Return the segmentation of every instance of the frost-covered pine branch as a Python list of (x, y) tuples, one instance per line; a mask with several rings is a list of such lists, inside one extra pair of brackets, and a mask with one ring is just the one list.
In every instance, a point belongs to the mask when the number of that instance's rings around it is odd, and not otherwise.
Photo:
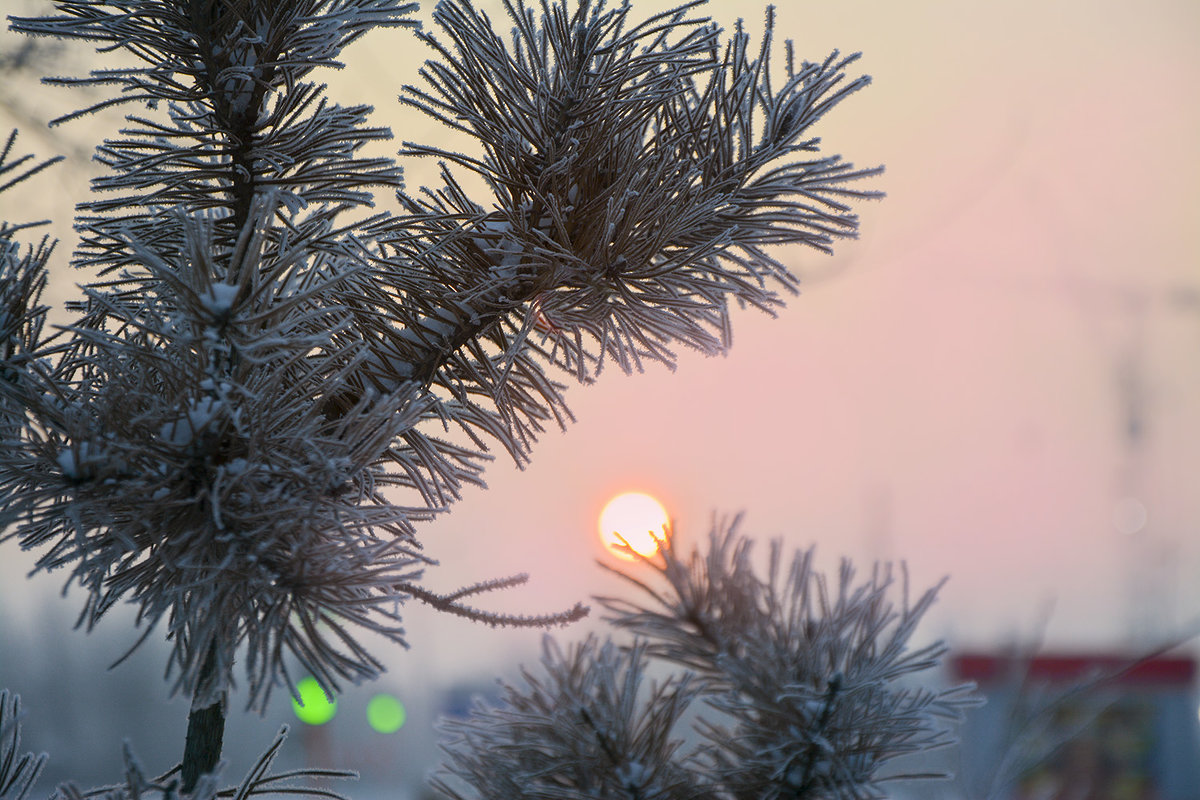
[[(910, 679), (935, 667), (945, 648), (941, 642), (914, 648), (908, 640), (938, 591), (931, 588), (910, 606), (907, 584), (900, 588), (899, 608), (892, 598), (897, 588), (886, 567), (860, 582), (845, 563), (833, 583), (813, 568), (813, 550), (797, 552), (785, 568), (778, 540), (771, 545), (766, 577), (760, 577), (750, 559), (751, 541), (737, 532), (737, 521), (716, 524), (705, 552), (677, 553), (673, 542), (665, 543), (661, 555), (641, 560), (659, 574), (649, 583), (630, 570), (613, 570), (636, 586), (646, 603), (600, 597), (615, 627), (635, 634), (632, 645), (622, 649), (590, 639), (565, 653), (547, 636), (542, 673), (523, 672), (524, 686), (507, 686), (498, 706), (478, 705), (470, 719), (446, 722), (448, 763), (434, 785), (454, 800), (501, 798), (707, 798), (747, 800), (884, 798), (886, 781), (948, 776), (896, 772), (891, 761), (952, 744), (952, 727), (966, 708), (978, 704), (967, 685), (938, 691), (913, 687)], [(646, 692), (641, 678), (651, 659), (685, 670)], [(691, 704), (699, 705), (691, 749), (684, 750), (680, 719)]]
[(716, 695), (712, 704), (733, 722), (703, 728), (712, 769), (737, 797), (806, 796), (885, 796), (876, 784), (888, 763), (897, 757), (943, 747), (953, 742), (948, 722), (959, 720), (964, 709), (976, 704), (964, 686), (941, 692), (906, 686), (902, 679), (935, 668), (947, 649), (942, 641), (914, 648), (909, 643), (917, 625), (935, 599), (940, 584), (910, 603), (906, 572), (895, 604), (896, 582), (889, 566), (877, 566), (867, 581), (857, 581), (850, 563), (843, 560), (835, 582), (813, 569), (814, 550), (798, 552), (785, 564), (780, 541), (771, 542), (765, 579), (757, 575), (751, 560), (751, 540), (737, 533), (737, 519), (715, 525), (706, 553), (692, 552), (687, 559), (666, 547), (659, 570), (668, 587), (650, 592), (648, 606), (616, 598), (602, 600), (614, 625), (650, 640), (650, 654), (695, 671)]
[[(213, 774), (201, 777), (189, 794), (190, 800), (246, 799), (253, 795), (275, 793), (333, 800), (347, 800), (344, 796), (325, 787), (330, 780), (357, 777), (351, 771), (309, 768), (272, 773), (271, 768), (285, 741), (288, 728), (283, 726), (271, 744), (255, 761), (244, 778), (235, 788), (219, 789), (219, 773), (225, 764), (219, 764)], [(20, 698), (4, 689), (0, 691), (0, 800), (28, 800), (29, 794), (48, 759), (48, 754), (20, 753), (22, 715)], [(122, 783), (83, 791), (71, 783), (60, 785), (51, 796), (51, 800), (147, 800), (154, 798), (169, 800), (179, 797), (180, 783), (179, 766), (154, 779), (147, 778), (144, 769), (126, 741), (123, 750), (124, 779)]]
[(9, 694), (8, 689), (0, 690), (0, 800), (25, 800), (48, 759), (47, 754), (20, 753), (21, 731), (21, 712), (19, 696)]
[[(789, 45), (781, 67), (771, 68), (772, 16), (757, 50), (739, 26), (727, 42), (711, 21), (693, 16), (699, 1), (637, 23), (628, 3), (609, 9), (601, 2), (505, 3), (514, 30), (506, 40), (468, 0), (443, 0), (433, 15), (441, 34), (418, 34), (432, 49), (423, 87), (404, 87), (404, 102), (476, 138), (476, 155), (407, 143), (403, 154), (442, 159), (442, 186), (410, 195), (395, 161), (362, 153), (391, 132), (369, 124), (370, 108), (329, 102), (313, 71), (338, 66), (341, 49), (371, 29), (409, 27), (414, 4), (389, 0), (57, 0), (57, 15), (11, 20), (23, 34), (83, 40), (124, 60), (83, 77), (47, 79), (52, 84), (95, 87), (109, 96), (58, 121), (65, 122), (112, 105), (133, 104), (124, 127), (96, 149), (105, 172), (78, 206), (76, 265), (95, 272), (68, 327), (47, 336), (38, 303), (48, 248), (19, 249), (4, 227), (2, 534), (39, 553), (39, 570), (62, 569), (87, 595), (80, 623), (89, 628), (120, 600), (134, 604), (146, 635), (161, 626), (172, 645), (169, 667), (175, 690), (193, 697), (181, 790), (191, 793), (219, 759), (225, 706), (239, 658), (250, 708), (263, 709), (274, 687), (295, 688), (289, 658), (329, 688), (377, 676), (383, 666), (358, 640), (364, 630), (404, 643), (399, 607), (408, 599), (495, 624), (558, 624), (581, 617), (583, 605), (556, 614), (506, 617), (464, 605), (464, 599), (517, 581), (486, 581), (448, 595), (425, 590), (419, 528), (477, 483), (496, 445), (523, 465), (543, 428), (568, 422), (563, 376), (589, 382), (608, 360), (627, 372), (654, 360), (671, 364), (680, 345), (715, 353), (728, 346), (730, 304), (774, 311), (797, 280), (765, 247), (795, 242), (824, 250), (857, 230), (849, 202), (875, 196), (854, 182), (874, 174), (819, 152), (812, 124), (868, 80), (844, 75), (855, 57), (796, 63)], [(482, 176), (491, 197), (471, 200), (453, 170)], [(371, 210), (379, 192), (396, 192), (398, 210)]]
[(647, 658), (643, 644), (625, 650), (592, 637), (565, 650), (549, 637), (545, 638), (540, 673), (522, 670), (523, 685), (506, 685), (498, 707), (477, 702), (469, 718), (447, 720), (443, 730), (443, 746), (450, 758), (446, 771), (433, 777), (432, 786), (446, 796), (460, 800), (469, 798), (517, 800), (524, 798), (696, 798), (713, 796), (697, 786), (696, 777), (677, 755), (683, 743), (676, 728), (682, 714), (697, 695), (698, 684), (686, 678), (646, 683)]
[[(344, 796), (325, 787), (331, 779), (348, 779), (357, 777), (355, 773), (342, 770), (308, 768), (275, 773), (270, 770), (286, 739), (287, 726), (283, 726), (269, 747), (259, 755), (241, 782), (234, 787), (221, 789), (218, 782), (225, 763), (219, 764), (214, 772), (201, 777), (188, 795), (191, 800), (246, 800), (253, 795), (274, 794), (338, 800), (348, 800)], [(123, 750), (124, 781), (117, 784), (84, 790), (70, 783), (59, 786), (50, 800), (146, 800), (150, 798), (174, 800), (180, 796), (180, 779), (178, 767), (161, 776), (150, 778), (126, 741)]]
[[(44, 240), (37, 246), (23, 246), (17, 234), (43, 222), (12, 223), (0, 219), (0, 439), (5, 457), (0, 460), (0, 469), (6, 470), (0, 484), (0, 533), (14, 520), (16, 486), (7, 472), (10, 455), (22, 446), (21, 437), (25, 409), (31, 398), (31, 385), (42, 366), (38, 361), (39, 351), (44, 350), (44, 329), (48, 308), (40, 302), (46, 283), (46, 266), (54, 246)], [(0, 192), (7, 190), (36, 174), (59, 159), (35, 163), (29, 155), (14, 158), (13, 147), (18, 133), (12, 131), (0, 153)]]

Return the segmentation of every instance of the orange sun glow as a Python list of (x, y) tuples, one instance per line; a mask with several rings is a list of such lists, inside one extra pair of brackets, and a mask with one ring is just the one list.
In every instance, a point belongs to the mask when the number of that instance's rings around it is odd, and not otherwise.
[(626, 492), (613, 497), (605, 506), (600, 515), (598, 526), (601, 539), (608, 550), (614, 554), (627, 560), (634, 560), (635, 556), (623, 549), (626, 544), (642, 556), (651, 556), (658, 550), (656, 539), (663, 540), (670, 535), (670, 519), (663, 505), (652, 496), (639, 492)]

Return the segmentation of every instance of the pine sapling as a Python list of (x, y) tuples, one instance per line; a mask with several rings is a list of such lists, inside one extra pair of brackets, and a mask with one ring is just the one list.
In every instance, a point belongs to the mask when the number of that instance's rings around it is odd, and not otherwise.
[[(798, 279), (766, 248), (792, 242), (825, 251), (858, 228), (849, 203), (877, 195), (857, 182), (878, 173), (820, 153), (812, 125), (868, 79), (845, 77), (856, 56), (797, 63), (789, 43), (781, 68), (771, 63), (772, 15), (757, 51), (739, 25), (729, 39), (691, 3), (637, 22), (628, 3), (503, 1), (513, 29), (506, 40), (469, 0), (442, 0), (432, 15), (439, 32), (417, 34), (433, 50), (420, 86), (403, 86), (402, 102), (475, 139), (472, 154), (407, 142), (401, 154), (441, 160), (441, 186), (410, 194), (395, 160), (363, 153), (392, 134), (369, 123), (370, 107), (333, 104), (313, 76), (368, 30), (413, 27), (414, 4), (388, 0), (56, 0), (56, 15), (12, 19), (13, 29), (30, 35), (82, 40), (125, 60), (81, 78), (47, 78), (52, 85), (92, 86), (110, 95), (58, 121), (66, 122), (111, 105), (133, 104), (124, 126), (95, 150), (104, 172), (78, 207), (74, 264), (90, 272), (70, 325), (47, 334), (39, 298), (49, 249), (19, 249), (11, 226), (3, 228), (0, 538), (39, 552), (38, 570), (62, 569), (86, 597), (79, 624), (89, 629), (120, 601), (134, 605), (144, 638), (158, 628), (169, 639), (172, 688), (192, 698), (179, 790), (194, 796), (215, 779), (229, 694), (241, 676), (248, 708), (263, 710), (276, 687), (296, 694), (296, 668), (314, 675), (329, 692), (379, 675), (383, 665), (359, 640), (365, 631), (405, 644), (399, 609), (410, 599), (492, 624), (549, 626), (577, 620), (585, 607), (529, 617), (498, 615), (473, 606), (475, 596), (522, 582), (523, 576), (486, 581), (443, 595), (424, 588), (420, 530), (481, 478), (495, 445), (523, 465), (544, 428), (569, 422), (562, 377), (590, 383), (607, 362), (628, 373), (650, 362), (673, 364), (678, 345), (719, 353), (729, 345), (731, 305), (775, 312)], [(489, 197), (471, 200), (455, 172), (482, 178)], [(397, 203), (374, 210), (389, 192)]]

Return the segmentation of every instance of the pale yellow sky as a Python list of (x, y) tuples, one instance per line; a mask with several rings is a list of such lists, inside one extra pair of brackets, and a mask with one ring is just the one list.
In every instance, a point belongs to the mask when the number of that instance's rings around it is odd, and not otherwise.
[[(678, 370), (624, 378), (613, 372), (571, 394), (579, 424), (546, 438), (523, 474), (499, 461), (489, 474), (490, 491), (476, 491), (423, 533), (430, 553), (447, 564), (430, 578), (440, 586), (524, 570), (534, 574), (531, 587), (502, 605), (538, 611), (616, 587), (591, 563), (601, 554), (593, 532), (595, 516), (610, 494), (629, 488), (655, 492), (676, 516), (683, 539), (703, 537), (711, 514), (746, 510), (745, 531), (815, 545), (829, 567), (841, 556), (906, 558), (918, 587), (952, 575), (930, 630), (972, 645), (1033, 631), (1047, 602), (1055, 602), (1047, 639), (1060, 646), (1115, 647), (1148, 609), (1166, 632), (1200, 616), (1200, 291), (1200, 110), (1199, 6), (1190, 2), (887, 2), (859, 2), (779, 4), (777, 36), (794, 38), (799, 56), (819, 60), (833, 48), (865, 52), (858, 66), (875, 84), (840, 107), (819, 127), (827, 148), (863, 166), (886, 163), (887, 173), (875, 183), (889, 198), (863, 209), (862, 241), (844, 246), (833, 260), (797, 249), (785, 257), (809, 283), (777, 320), (739, 314), (732, 354), (719, 360), (682, 354)], [(346, 55), (351, 68), (330, 78), (335, 99), (373, 103), (399, 139), (442, 140), (424, 120), (401, 116), (393, 99), (425, 55), (407, 32), (371, 36)], [(483, 631), (414, 610), (409, 621), (417, 651), (395, 655), (397, 670), (414, 670), (423, 644), (446, 672), (480, 667), (458, 657), (465, 647), (516, 653), (533, 637)], [(86, 172), (77, 163), (38, 181), (33, 199), (8, 192), (0, 213), (66, 216)], [(1135, 455), (1123, 448), (1118, 368), (1135, 363), (1148, 435)], [(1118, 535), (1110, 517), (1119, 498), (1133, 492), (1147, 506), (1149, 523), (1138, 540)], [(761, 31), (761, 6), (713, 1), (707, 12), (727, 27), (743, 12), (751, 32)], [(41, 90), (33, 110), (70, 104), (60, 90)], [(413, 167), (410, 183), (430, 180), (428, 169)], [(635, 14), (668, 7), (638, 0)], [(53, 592), (58, 582), (41, 577), (36, 587)], [(86, 142), (84, 122), (67, 133)]]

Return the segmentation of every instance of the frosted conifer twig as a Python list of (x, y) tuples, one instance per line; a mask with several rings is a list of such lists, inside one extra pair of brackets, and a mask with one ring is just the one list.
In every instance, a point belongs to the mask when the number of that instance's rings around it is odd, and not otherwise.
[(48, 756), (44, 753), (36, 756), (32, 753), (19, 754), (21, 737), (21, 709), (19, 696), (10, 694), (8, 689), (0, 690), (0, 800), (25, 800), (48, 760)]
[[(404, 191), (397, 162), (363, 152), (392, 133), (370, 123), (370, 107), (333, 104), (312, 75), (370, 28), (411, 27), (413, 4), (396, 0), (56, 0), (57, 15), (11, 20), (23, 34), (83, 40), (124, 54), (133, 65), (48, 82), (116, 90), (63, 122), (114, 104), (134, 103), (123, 128), (96, 149), (104, 171), (78, 208), (76, 265), (97, 271), (62, 332), (46, 337), (38, 298), (47, 247), (21, 253), (4, 226), (0, 489), (2, 539), (38, 551), (38, 570), (60, 569), (86, 594), (79, 624), (90, 629), (119, 601), (136, 606), (138, 625), (166, 633), (173, 690), (191, 695), (193, 712), (215, 711), (201, 732), (216, 733), (237, 675), (245, 675), (247, 705), (261, 711), (279, 685), (295, 691), (291, 670), (304, 669), (330, 690), (377, 676), (384, 666), (359, 639), (368, 632), (405, 644), (400, 609), (410, 599), (494, 624), (547, 625), (578, 619), (583, 607), (547, 615), (502, 615), (467, 607), (462, 598), (510, 584), (503, 580), (440, 595), (418, 584), (428, 567), (418, 530), (476, 484), (497, 446), (522, 465), (544, 429), (569, 423), (563, 378), (591, 382), (607, 362), (628, 373), (654, 361), (672, 365), (679, 346), (720, 353), (730, 342), (729, 308), (745, 304), (773, 314), (798, 282), (769, 247), (793, 242), (824, 251), (858, 230), (849, 202), (879, 196), (854, 182), (878, 174), (820, 153), (812, 124), (869, 79), (845, 77), (856, 56), (796, 64), (788, 47), (782, 82), (772, 82), (772, 16), (756, 53), (739, 24), (727, 42), (694, 2), (635, 23), (629, 3), (608, 9), (602, 1), (505, 3), (515, 31), (506, 41), (468, 0), (443, 0), (433, 14), (442, 35), (419, 34), (435, 55), (422, 72), (426, 88), (404, 87), (404, 102), (474, 136), (482, 152), (477, 157), (410, 142), (402, 153), (443, 160), (442, 186), (414, 195)], [(184, 792), (196, 791), (217, 758), (214, 746), (186, 770)], [(467, 197), (452, 169), (480, 175), (491, 193), (485, 204)], [(397, 192), (398, 212), (373, 209), (378, 191)]]
[[(649, 594), (650, 603), (598, 597), (617, 628), (635, 635), (626, 646), (592, 637), (566, 650), (546, 636), (540, 670), (522, 670), (522, 684), (506, 685), (497, 704), (477, 703), (470, 718), (445, 722), (447, 763), (432, 785), (453, 800), (475, 800), (568, 797), (841, 800), (887, 797), (883, 787), (891, 780), (947, 777), (933, 774), (889, 771), (895, 759), (952, 743), (951, 723), (977, 702), (966, 685), (937, 691), (911, 688), (903, 679), (933, 667), (943, 651), (941, 643), (911, 649), (907, 641), (937, 590), (926, 592), (910, 607), (906, 595), (898, 609), (890, 600), (891, 574), (881, 569), (860, 583), (844, 565), (833, 587), (813, 567), (811, 550), (797, 552), (785, 572), (779, 542), (773, 543), (765, 578), (751, 561), (749, 540), (736, 533), (737, 519), (715, 523), (706, 549), (683, 556), (677, 550), (678, 537), (664, 544), (660, 556), (641, 556), (641, 569), (652, 566), (659, 579), (650, 583), (634, 576), (638, 565), (613, 570)], [(655, 659), (684, 669), (646, 692), (641, 679)], [(692, 719), (699, 735), (686, 750), (677, 728), (683, 719)]]
[(714, 521), (706, 550), (683, 555), (670, 540), (656, 557), (639, 559), (657, 572), (661, 589), (624, 571), (605, 566), (650, 595), (649, 603), (610, 597), (598, 599), (614, 625), (647, 641), (647, 654), (690, 670), (706, 685), (711, 704), (729, 723), (700, 722), (705, 743), (696, 755), (734, 796), (775, 797), (884, 797), (885, 781), (946, 776), (892, 773), (884, 769), (896, 758), (953, 744), (951, 726), (966, 709), (979, 704), (970, 684), (937, 691), (907, 687), (901, 679), (934, 668), (946, 650), (942, 642), (911, 648), (908, 641), (936, 596), (940, 584), (909, 603), (906, 573), (899, 609), (889, 597), (895, 583), (890, 567), (877, 567), (868, 579), (858, 583), (848, 562), (843, 562), (833, 585), (813, 567), (814, 550), (799, 551), (785, 565), (779, 540), (771, 542), (765, 577), (760, 577), (751, 559), (751, 540), (738, 532), (740, 517)]
[(235, 786), (220, 789), (219, 776), (225, 766), (223, 762), (214, 772), (200, 778), (192, 789), (181, 794), (177, 767), (155, 778), (149, 778), (127, 742), (123, 749), (125, 780), (116, 785), (98, 787), (84, 791), (70, 783), (59, 786), (51, 800), (143, 800), (152, 793), (167, 800), (184, 796), (191, 800), (247, 800), (254, 795), (283, 794), (332, 800), (348, 800), (345, 796), (326, 787), (330, 779), (351, 779), (359, 777), (354, 771), (318, 768), (303, 768), (272, 774), (271, 767), (287, 737), (288, 729), (286, 725), (281, 728), (268, 748), (258, 756), (241, 782)]
[(684, 744), (674, 731), (679, 719), (696, 694), (697, 685), (686, 678), (649, 682), (644, 648), (638, 646), (625, 650), (592, 637), (565, 650), (547, 635), (543, 642), (541, 671), (522, 670), (522, 683), (505, 685), (498, 705), (476, 703), (469, 718), (443, 722), (444, 746), (449, 761), (434, 777), (431, 785), (445, 796), (459, 800), (515, 800), (556, 797), (569, 798), (600, 797), (685, 799), (717, 798), (696, 784), (694, 775), (674, 757)]
[[(341, 224), (342, 212), (371, 203), (370, 189), (399, 187), (398, 166), (356, 154), (387, 131), (365, 125), (368, 109), (328, 105), (308, 76), (371, 25), (407, 25), (408, 4), (379, 0), (128, 0), (62, 3), (59, 17), (13, 20), (17, 30), (127, 48), (143, 65), (62, 83), (115, 84), (150, 107), (99, 150), (109, 170), (94, 187), (113, 196), (81, 204), (79, 262), (108, 276), (88, 286), (61, 358), (36, 383), (3, 483), (23, 523), (6, 535), (43, 550), (42, 568), (65, 566), (89, 594), (82, 621), (89, 627), (121, 597), (138, 604), (143, 622), (167, 624), (179, 690), (210, 695), (201, 665), (217, 646), (215, 693), (231, 685), (234, 651), (244, 645), (251, 704), (260, 708), (275, 683), (291, 684), (281, 657), (289, 651), (330, 686), (376, 675), (380, 665), (353, 641), (356, 626), (402, 641), (396, 604), (425, 566), (415, 529), (479, 482), (493, 443), (523, 463), (542, 428), (570, 420), (555, 368), (589, 381), (607, 359), (627, 371), (656, 360), (672, 364), (677, 343), (715, 353), (728, 345), (730, 302), (774, 310), (796, 279), (764, 247), (789, 241), (827, 250), (835, 238), (854, 235), (857, 222), (844, 200), (877, 196), (851, 185), (879, 170), (855, 170), (835, 156), (815, 157), (810, 125), (868, 79), (842, 80), (853, 57), (796, 65), (789, 50), (782, 84), (771, 82), (771, 18), (757, 54), (739, 27), (725, 45), (716, 26), (693, 15), (697, 2), (634, 24), (628, 6), (544, 4), (540, 20), (521, 2), (505, 5), (516, 27), (509, 43), (465, 0), (440, 2), (434, 20), (451, 43), (421, 34), (439, 57), (423, 70), (429, 89), (406, 88), (405, 102), (474, 134), (484, 151), (478, 160), (418, 144), (406, 148), (477, 171), (493, 191), (493, 212), (469, 200), (447, 167), (442, 188), (420, 199), (400, 192), (404, 213)], [(538, 336), (536, 318), (543, 309), (567, 335)], [(409, 506), (384, 499), (390, 489), (409, 490)]]

